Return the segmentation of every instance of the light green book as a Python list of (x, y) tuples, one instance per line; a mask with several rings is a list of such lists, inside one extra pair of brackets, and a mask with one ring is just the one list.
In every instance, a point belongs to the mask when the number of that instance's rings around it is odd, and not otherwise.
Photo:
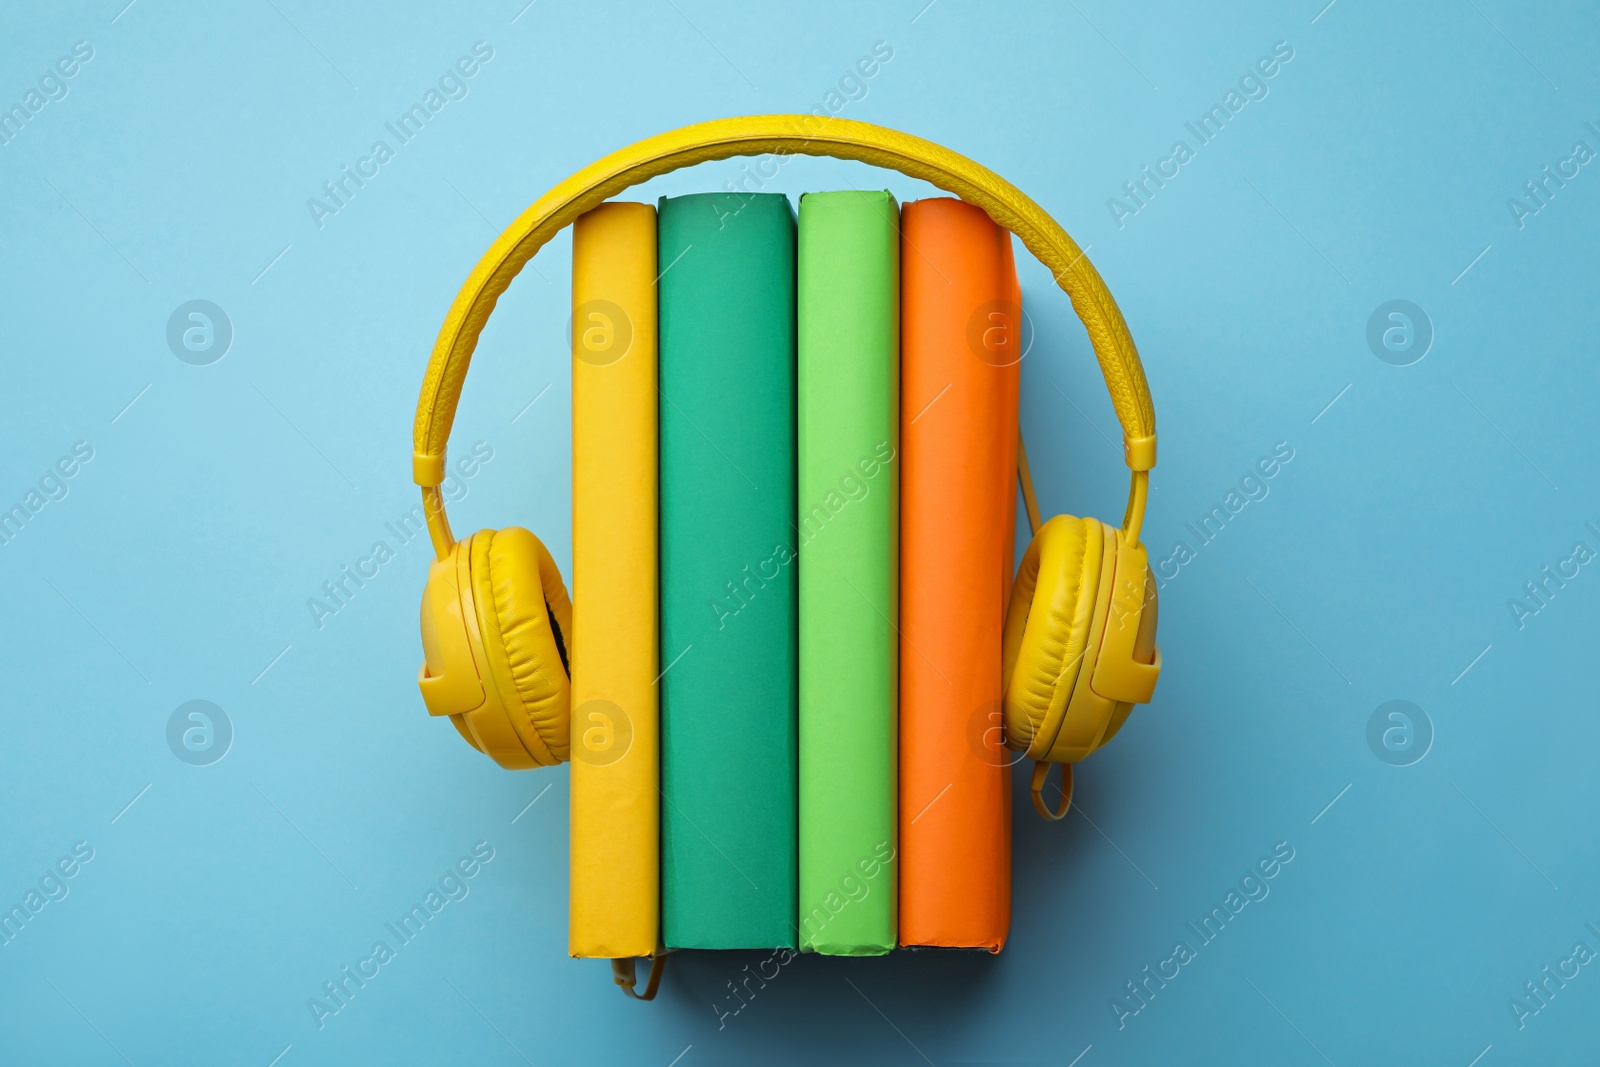
[(834, 955), (877, 955), (895, 948), (897, 937), (897, 830), (899, 265), (898, 204), (889, 193), (851, 191), (804, 195), (799, 209), (798, 318), (799, 769), (799, 932), (801, 949)]

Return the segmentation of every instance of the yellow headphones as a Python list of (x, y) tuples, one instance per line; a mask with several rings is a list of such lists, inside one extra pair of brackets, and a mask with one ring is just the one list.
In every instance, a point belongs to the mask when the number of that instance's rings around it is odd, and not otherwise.
[[(743, 155), (796, 153), (860, 161), (922, 179), (984, 210), (1000, 226), (1012, 232), (1052, 273), (1086, 326), (1124, 434), (1124, 455), (1133, 477), (1122, 527), (1062, 515), (1041, 524), (1025, 452), (1019, 450), (1019, 473), (1034, 539), (1019, 564), (1004, 629), (1004, 730), (1007, 745), (1037, 761), (1032, 786), (1034, 805), (1045, 818), (1061, 818), (1071, 800), (1071, 766), (1115, 735), (1134, 704), (1150, 700), (1159, 672), (1156, 589), (1139, 536), (1156, 449), (1153, 405), (1140, 361), (1120, 311), (1099, 275), (1065, 231), (1029, 198), (988, 169), (931, 142), (863, 122), (801, 115), (771, 115), (709, 121), (652, 137), (600, 159), (559, 184), (534, 203), (497, 238), (457, 293), (431, 354), (415, 418), (413, 467), (436, 554), (422, 602), (423, 664), (418, 681), (430, 714), (448, 716), (467, 741), (506, 768), (544, 767), (569, 759), (571, 603), (550, 554), (534, 535), (520, 528), (478, 532), (459, 543), (452, 537), (441, 491), (447, 442), (472, 352), (501, 292), (545, 243), (580, 216), (629, 187), (683, 167)], [(1063, 804), (1052, 811), (1040, 795), (1050, 764), (1064, 763)]]

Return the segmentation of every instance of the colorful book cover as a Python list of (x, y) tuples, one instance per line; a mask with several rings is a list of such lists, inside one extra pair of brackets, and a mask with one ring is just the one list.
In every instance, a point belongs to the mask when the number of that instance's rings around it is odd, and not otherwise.
[(900, 942), (904, 945), (1001, 949), (1009, 927), (1011, 858), (1009, 753), (1000, 743), (1002, 632), (1014, 537), (1021, 306), (1010, 235), (972, 204), (944, 198), (912, 202), (902, 212), (900, 631)]
[(848, 191), (805, 195), (799, 204), (798, 357), (799, 739), (800, 943), (803, 949), (834, 955), (876, 955), (895, 948), (897, 937), (897, 784), (899, 409), (899, 205), (887, 192)]
[(568, 644), (572, 677), (569, 954), (582, 957), (631, 957), (651, 954), (659, 944), (659, 871), (657, 653), (657, 393), (656, 217), (651, 205), (608, 202), (578, 219), (573, 232), (573, 632)]
[(660, 206), (661, 479), (662, 859), (664, 938), (669, 947), (722, 949), (796, 947), (797, 562), (795, 552), (795, 218), (786, 196), (717, 193), (662, 199)]

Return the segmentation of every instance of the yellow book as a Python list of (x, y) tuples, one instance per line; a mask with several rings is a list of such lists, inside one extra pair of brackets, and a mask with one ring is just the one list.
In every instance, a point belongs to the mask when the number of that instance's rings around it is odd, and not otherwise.
[(637, 203), (606, 203), (579, 218), (573, 232), (572, 413), (573, 455), (573, 621), (570, 654), (572, 682), (569, 954), (576, 957), (636, 957), (655, 952), (659, 937), (658, 617), (657, 228), (654, 207)]

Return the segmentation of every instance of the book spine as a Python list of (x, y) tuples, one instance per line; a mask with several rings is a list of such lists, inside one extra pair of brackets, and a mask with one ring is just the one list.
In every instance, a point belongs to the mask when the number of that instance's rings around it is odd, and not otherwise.
[(569, 954), (580, 957), (636, 957), (656, 951), (659, 935), (659, 872), (657, 654), (657, 387), (656, 224), (654, 208), (646, 204), (609, 202), (578, 219), (573, 233), (572, 408), (573, 466), (573, 586), (576, 601), (570, 650), (572, 679)]
[(795, 520), (795, 220), (784, 195), (702, 194), (662, 200), (660, 207), (661, 427), (662, 823), (663, 929), (668, 947), (722, 949), (795, 947), (797, 654)]
[(1001, 949), (1010, 919), (1010, 826), (1009, 753), (1001, 744), (1002, 631), (1014, 539), (1018, 386), (1022, 317), (1010, 237), (981, 210), (955, 199), (911, 202), (902, 211), (902, 435), (900, 735), (901, 944)]
[(854, 191), (805, 195), (799, 209), (798, 334), (800, 705), (800, 894), (798, 924), (802, 949), (841, 955), (881, 954), (895, 947), (897, 926), (897, 672), (899, 445), (899, 272), (898, 205), (888, 193)]

